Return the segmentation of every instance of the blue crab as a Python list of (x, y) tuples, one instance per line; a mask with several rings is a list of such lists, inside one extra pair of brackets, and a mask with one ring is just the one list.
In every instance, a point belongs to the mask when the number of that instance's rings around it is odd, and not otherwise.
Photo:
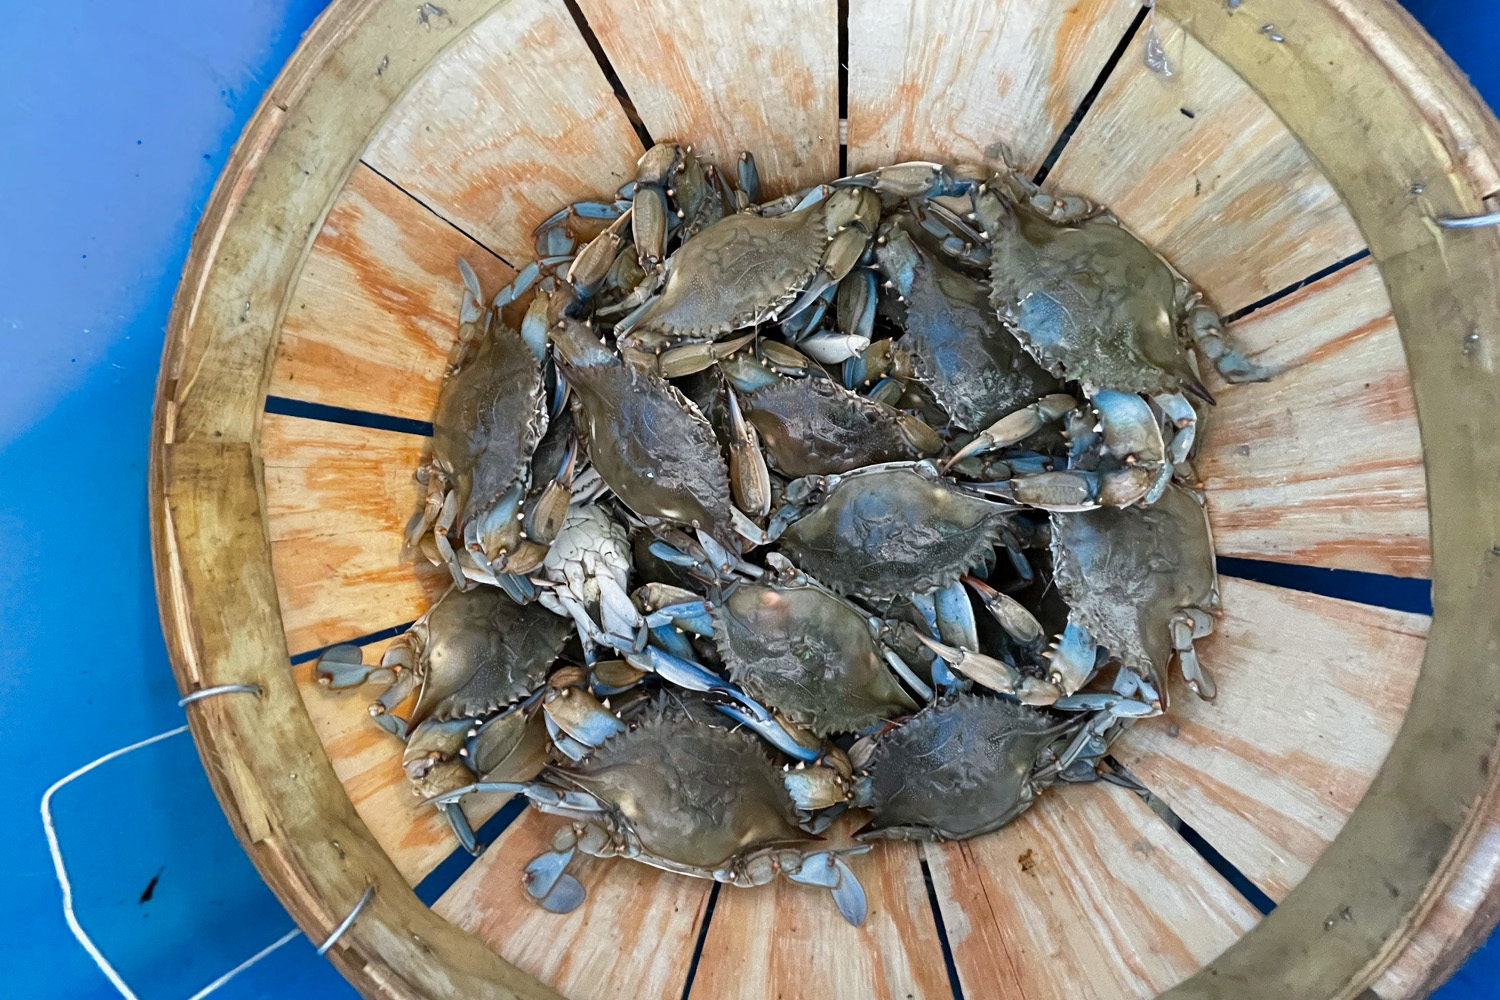
[(864, 892), (844, 859), (869, 848), (826, 849), (797, 826), (797, 809), (779, 768), (753, 734), (726, 729), (709, 713), (689, 710), (683, 700), (661, 699), (630, 720), (623, 722), (578, 691), (571, 696), (572, 738), (592, 740), (583, 759), (547, 769), (540, 781), (479, 783), (438, 796), (437, 804), (449, 804), (476, 792), (522, 793), (538, 808), (573, 821), (555, 836), (551, 849), (528, 864), (523, 881), (528, 894), (546, 908), (566, 912), (581, 903), (585, 890), (565, 869), (576, 852), (603, 857), (627, 857), (669, 871), (745, 887), (762, 885), (778, 876), (829, 889), (841, 914), (852, 924), (861, 924), (866, 910)]
[[(533, 351), (517, 332), (500, 322), (494, 309), (483, 309), (477, 279), (465, 265), (461, 329), (438, 400), (429, 455), (417, 472), (417, 480), (427, 486), (425, 501), (406, 529), (406, 553), (425, 549), (429, 539), (437, 561), (449, 567), (456, 586), (470, 586), (472, 577), (489, 581), (525, 573), (540, 563), (547, 545), (524, 535), (522, 506), (530, 488), (531, 457), (547, 428), (548, 418), (541, 364)], [(463, 539), (456, 549), (453, 538)]]
[(875, 256), (890, 293), (886, 304), (905, 333), (890, 344), (893, 374), (922, 383), (957, 428), (974, 432), (989, 425), (999, 417), (1059, 389), (1056, 379), (1037, 365), (995, 315), (985, 284), (947, 265), (941, 258), (926, 251), (911, 236), (912, 220), (900, 217), (882, 226)]
[(930, 461), (879, 464), (841, 475), (806, 477), (787, 486), (787, 503), (774, 515), (769, 533), (796, 565), (837, 591), (874, 601), (930, 592), (951, 583), (991, 559), (1015, 507), (988, 498), (940, 475)]
[(1174, 657), (1188, 686), (1205, 700), (1214, 698), (1217, 686), (1194, 652), (1193, 641), (1211, 634), (1220, 603), (1212, 540), (1202, 497), (1194, 491), (1174, 484), (1166, 489), (1157, 504), (1124, 509), (1108, 508), (1072, 515), (1053, 515), (1051, 538), (1056, 587), (1069, 605), (1069, 627), (1083, 632), (1074, 641), (1086, 640), (1087, 656), (1063, 656), (1059, 662), (1086, 660), (1092, 665), (1094, 642), (1105, 648), (1164, 698), (1167, 668)]
[(712, 428), (695, 406), (659, 374), (626, 364), (604, 346), (584, 323), (564, 317), (549, 331), (560, 373), (572, 390), (578, 425), (583, 430), (592, 466), (620, 501), (645, 520), (689, 526), (721, 547), (736, 547), (735, 532), (747, 526), (756, 536), (760, 532), (732, 503), (727, 467)]
[(684, 244), (669, 258), (661, 291), (616, 325), (616, 333), (633, 348), (655, 354), (680, 345), (711, 341), (736, 330), (795, 314), (839, 282), (864, 254), (875, 231), (880, 209), (879, 198), (868, 191), (844, 190), (784, 215), (767, 217), (747, 212), (724, 217)]
[(788, 478), (849, 472), (870, 465), (913, 459), (940, 451), (943, 441), (920, 420), (880, 401), (847, 390), (826, 377), (786, 378), (743, 352), (719, 363), (732, 386), (730, 396), (735, 410), (742, 410), (753, 428), (771, 469)]
[(804, 575), (773, 553), (767, 563), (775, 572), (756, 582), (740, 582), (712, 606), (713, 638), (731, 678), (749, 695), (817, 736), (862, 731), (884, 719), (916, 711), (919, 707), (897, 677), (904, 677), (922, 697), (931, 693), (880, 639), (880, 622)]

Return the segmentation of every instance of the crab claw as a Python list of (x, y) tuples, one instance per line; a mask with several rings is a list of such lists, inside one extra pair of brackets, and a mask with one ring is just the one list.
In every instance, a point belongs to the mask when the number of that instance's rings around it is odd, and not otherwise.
[(533, 899), (542, 900), (552, 892), (575, 853), (576, 848), (570, 847), (565, 850), (544, 852), (531, 860), (523, 869), (522, 882), (526, 892)]
[(862, 925), (867, 916), (867, 899), (861, 884), (847, 864), (841, 859), (835, 859), (835, 865), (841, 876), (839, 884), (832, 891), (836, 907), (848, 923), (857, 927)]
[(1055, 685), (1025, 676), (1013, 666), (1000, 659), (935, 641), (917, 632), (916, 637), (965, 676), (997, 692), (1009, 695), (1028, 705), (1049, 705), (1057, 700), (1060, 693)]
[(590, 748), (598, 747), (608, 738), (624, 731), (625, 725), (583, 688), (564, 687), (549, 689), (543, 699), (543, 709), (548, 719), (574, 740)]
[(823, 364), (839, 364), (860, 354), (870, 346), (871, 340), (867, 337), (855, 334), (831, 333), (820, 333), (809, 336), (800, 342), (799, 346), (806, 355)]
[(859, 186), (872, 188), (882, 194), (897, 198), (928, 198), (966, 194), (973, 190), (988, 172), (980, 167), (960, 166), (957, 170), (945, 164), (923, 161), (906, 161), (842, 178), (834, 182), (837, 187)]
[(564, 873), (559, 878), (549, 893), (538, 901), (543, 908), (554, 913), (569, 913), (582, 904), (587, 892), (574, 876)]
[(788, 756), (805, 763), (818, 760), (822, 754), (821, 749), (800, 741), (767, 709), (745, 696), (737, 695), (737, 700), (745, 704), (722, 702), (713, 705), (717, 710), (754, 731)]
[(1030, 436), (1077, 407), (1079, 403), (1076, 398), (1065, 393), (1055, 393), (1042, 398), (1001, 418), (978, 434), (951, 457), (945, 465), (945, 469), (967, 457), (1014, 444)]
[(730, 484), (737, 507), (752, 517), (763, 518), (767, 516), (772, 501), (770, 476), (765, 457), (761, 450), (757, 430), (745, 418), (734, 388), (727, 388), (729, 431), (729, 462)]
[(847, 801), (849, 797), (848, 784), (843, 775), (835, 768), (824, 765), (800, 766), (794, 769), (789, 768), (783, 772), (783, 784), (798, 809), (809, 813), (819, 811)]
[(314, 675), (318, 683), (336, 690), (357, 687), (372, 679), (375, 669), (362, 663), (362, 648), (351, 644), (343, 644), (328, 648), (319, 657), (314, 667)]
[(1050, 680), (1066, 694), (1072, 694), (1089, 681), (1095, 673), (1098, 655), (1098, 647), (1086, 629), (1069, 621), (1062, 634), (1043, 653), (1043, 657), (1048, 663)]
[(668, 350), (661, 353), (657, 360), (659, 372), (665, 378), (676, 378), (701, 372), (719, 362), (732, 356), (751, 343), (758, 334), (753, 331), (734, 339), (715, 343), (694, 344)]
[(985, 582), (971, 576), (966, 576), (961, 579), (979, 598), (985, 608), (1010, 637), (1020, 643), (1028, 645), (1041, 641), (1045, 634), (1042, 625), (1025, 606), (1014, 598), (995, 590)]
[(437, 805), (438, 810), (443, 814), (461, 845), (470, 855), (477, 856), (481, 850), (476, 834), (461, 807), (457, 802), (448, 802)]

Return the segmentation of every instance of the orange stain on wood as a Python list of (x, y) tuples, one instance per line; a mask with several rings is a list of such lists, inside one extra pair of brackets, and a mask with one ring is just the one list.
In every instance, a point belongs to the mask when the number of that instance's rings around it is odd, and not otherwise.
[(529, 809), (518, 818), (433, 907), (434, 911), (479, 937), (504, 958), (573, 1000), (677, 1000), (681, 995), (712, 882), (660, 871), (634, 861), (576, 856), (568, 867), (588, 891), (584, 904), (568, 915), (547, 912), (526, 897), (521, 879), (525, 863), (549, 848), (553, 832), (566, 822)]
[(965, 994), (979, 996), (1022, 996), (1032, 1000), (1115, 1000), (1122, 997), (1153, 997), (1195, 972), (1253, 926), (1259, 917), (1238, 894), (1136, 796), (1112, 785), (1098, 784), (1053, 789), (1017, 821), (992, 834), (961, 843), (931, 845), (925, 848)]
[(469, 235), (514, 264), (534, 258), (533, 227), (561, 206), (582, 199), (606, 199), (631, 176), (642, 148), (615, 95), (561, 0), (510, 0), (474, 26), (472, 30), (444, 51), (397, 104), (364, 153), (364, 160)]
[(442, 568), (401, 561), (403, 527), (417, 506), (419, 494), (412, 476), (426, 445), (426, 438), (393, 432), (269, 414), (263, 418), (261, 444), (272, 556), (289, 650), (295, 654), (415, 619), (447, 586), (450, 581)]
[(928, 7), (884, 4), (874, 0), (852, 0), (849, 13), (848, 147), (850, 169), (868, 169), (897, 160), (916, 159), (1001, 163), (1001, 147), (1008, 148), (1015, 162), (1030, 173), (1040, 165), (1134, 17), (1135, 7), (1110, 0), (1081, 0), (1070, 5), (968, 0)]
[(1216, 546), (1221, 554), (1403, 575), (1425, 575), (1429, 570), (1428, 518), (1421, 444), (1405, 355), (1377, 267), (1366, 258), (1232, 324), (1228, 337), (1254, 360), (1277, 373), (1266, 383), (1229, 385), (1213, 376), (1208, 379), (1219, 404), (1206, 414), (1203, 444), (1195, 467), (1205, 483)]
[(1174, 680), (1169, 715), (1137, 724), (1116, 743), (1115, 756), (1262, 889), (1278, 900), (1296, 885), (1347, 820), (1387, 754), (1407, 709), (1424, 654), (1429, 618), (1228, 578), (1220, 580), (1225, 611), (1213, 635), (1197, 643), (1200, 657), (1217, 678), (1220, 691), (1215, 703), (1202, 702)]
[[(838, 171), (837, 37), (836, 4), (815, 0), (785, 0), (781, 3), (728, 6), (677, 0), (646, 0), (627, 6), (591, 0), (580, 0), (580, 7), (651, 135), (658, 141), (671, 140), (692, 144), (696, 152), (732, 175), (740, 152), (747, 149), (755, 155), (765, 198), (834, 178)], [(704, 44), (712, 38), (723, 44)]]
[(278, 340), (269, 394), (426, 420), (432, 416), (447, 351), (455, 339), (462, 287), (455, 260), (463, 256), (474, 268), (485, 290), (493, 293), (515, 275), (509, 267), (366, 166), (358, 165), (327, 217), (301, 273)]

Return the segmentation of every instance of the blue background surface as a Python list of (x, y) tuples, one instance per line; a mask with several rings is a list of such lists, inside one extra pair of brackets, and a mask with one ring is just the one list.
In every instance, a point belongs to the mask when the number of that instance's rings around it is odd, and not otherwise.
[[(8, 563), (0, 578), (0, 755), (8, 776), (1, 817), (0, 994), (13, 997), (102, 998), (118, 995), (67, 931), (37, 809), (44, 790), (59, 777), (106, 752), (181, 725), (151, 590), (145, 483), (150, 406), (167, 314), (194, 224), (235, 138), (302, 32), (324, 5), (318, 0), (157, 0), (149, 4), (90, 2), (39, 6), (5, 0), (0, 38), (0, 321), (5, 377), (0, 399), (0, 547)], [(74, 883), (79, 919), (142, 1000), (184, 1000), (292, 928), (232, 839), (187, 736), (179, 734), (106, 765), (62, 789), (53, 803), (58, 835)], [(1469, 2), (1409, 3), (1493, 103), (1500, 103), (1500, 14)], [(354, 996), (349, 987), (299, 937), (217, 991), (224, 1000)], [(1294, 576), (1280, 582), (1394, 607), (1412, 603), (1412, 589), (1379, 578)], [(1500, 997), (1500, 945), (1494, 939), (1437, 995), (1443, 1000)]]

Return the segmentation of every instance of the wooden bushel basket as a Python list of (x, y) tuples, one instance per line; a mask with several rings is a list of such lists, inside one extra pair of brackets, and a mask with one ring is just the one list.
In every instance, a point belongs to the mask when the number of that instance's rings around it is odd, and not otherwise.
[[(313, 26), (242, 135), (197, 231), (167, 334), (152, 441), (152, 527), (161, 614), (181, 690), (254, 683), (262, 692), (205, 698), (187, 707), (194, 737), (227, 816), (264, 877), (309, 936), (321, 942), (371, 886), (373, 897), (328, 955), (365, 996), (397, 998), (680, 997), (697, 950), (691, 998), (950, 998), (946, 946), (966, 997), (1324, 1000), (1423, 996), (1485, 935), (1500, 908), (1500, 228), (1444, 229), (1434, 220), (1487, 213), (1500, 189), (1500, 127), (1433, 43), (1390, 0), (1159, 0), (1153, 17), (1129, 0), (787, 0), (736, 4), (659, 0), (443, 0), (439, 4), (338, 0)], [(562, 203), (609, 193), (631, 175), (645, 135), (689, 141), (718, 163), (753, 149), (771, 195), (838, 174), (842, 137), (850, 171), (909, 158), (998, 162), (1002, 143), (1028, 171), (1050, 162), (1046, 184), (1101, 200), (1208, 293), (1248, 352), (1281, 373), (1264, 385), (1219, 385), (1201, 462), (1220, 554), (1432, 579), (1432, 619), (1226, 577), (1220, 630), (1201, 650), (1221, 682), (1214, 705), (1178, 693), (1171, 716), (1136, 726), (1115, 755), (1278, 906), (1264, 918), (1136, 795), (1107, 784), (1062, 789), (1002, 832), (959, 845), (886, 844), (856, 863), (871, 902), (866, 927), (846, 927), (821, 892), (788, 884), (718, 893), (710, 919), (711, 884), (620, 861), (583, 865), (588, 902), (565, 918), (526, 902), (517, 875), (557, 821), (524, 813), (430, 910), (409, 888), (456, 847), (434, 811), (419, 809), (399, 769), (399, 745), (369, 724), (363, 697), (332, 698), (314, 684), (306, 652), (410, 623), (442, 588), (442, 575), (399, 561), (400, 528), (417, 500), (411, 480), (456, 322), (460, 254), (492, 289), (532, 255), (531, 228)], [(1144, 55), (1154, 31), (1172, 72), (1153, 73)], [(840, 120), (840, 49), (847, 33), (847, 110)]]

